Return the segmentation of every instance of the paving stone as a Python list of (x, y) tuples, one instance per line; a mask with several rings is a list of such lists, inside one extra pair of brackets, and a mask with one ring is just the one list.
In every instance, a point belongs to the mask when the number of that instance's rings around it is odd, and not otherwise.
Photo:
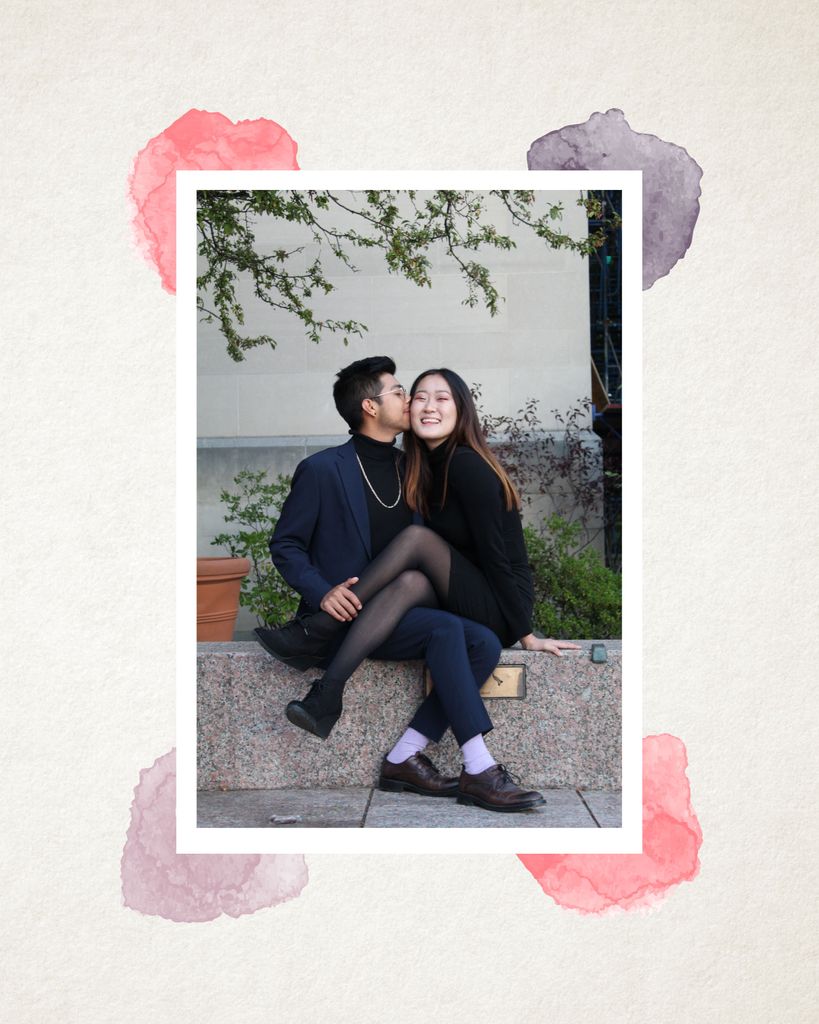
[(320, 827), (333, 828), (356, 828), (361, 826), (371, 790), (366, 787), (349, 787), (338, 789), (237, 790), (225, 792), (198, 792), (198, 827), (229, 828), (247, 827), (292, 828)]
[(547, 805), (528, 811), (513, 813), (488, 811), (478, 807), (459, 805), (455, 799), (426, 797), (409, 793), (387, 793), (375, 790), (365, 822), (365, 828), (406, 827), (444, 828), (450, 827), (485, 828), (507, 828), (594, 827), (594, 821), (575, 790), (543, 790)]
[(601, 828), (620, 828), (622, 819), (622, 797), (621, 792), (582, 790), (582, 796)]
[[(578, 828), (595, 826), (595, 818), (602, 827), (619, 827), (620, 794), (599, 791), (583, 793), (583, 799), (572, 789), (543, 789), (547, 805), (526, 812), (502, 813), (457, 804), (455, 799), (426, 797), (409, 793), (387, 793), (365, 787), (346, 787), (332, 789), (237, 790), (224, 792), (207, 791), (198, 793), (198, 827), (219, 828), (260, 827), (304, 828), (309, 827), (344, 828), (379, 828), (440, 828), (455, 827), (478, 828)], [(584, 803), (584, 798), (592, 810), (594, 818)]]

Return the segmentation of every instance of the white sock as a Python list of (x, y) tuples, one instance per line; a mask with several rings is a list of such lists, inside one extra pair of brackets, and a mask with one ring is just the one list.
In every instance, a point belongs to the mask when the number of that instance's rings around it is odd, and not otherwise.
[(496, 764), (485, 743), (482, 734), (478, 734), (465, 742), (461, 748), (465, 771), (469, 774), (479, 774)]
[(428, 744), (430, 740), (419, 732), (409, 727), (400, 738), (390, 752), (386, 755), (386, 759), (391, 763), (396, 764), (402, 763), (414, 754), (423, 750)]

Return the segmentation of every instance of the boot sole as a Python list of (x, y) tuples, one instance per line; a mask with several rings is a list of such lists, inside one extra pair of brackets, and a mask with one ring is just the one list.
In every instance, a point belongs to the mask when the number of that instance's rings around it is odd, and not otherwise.
[(431, 791), (423, 789), (411, 783), (387, 779), (385, 780), (379, 779), (378, 787), (380, 791), (391, 792), (402, 792), (406, 791), (425, 796), (453, 798), (457, 796), (457, 788), (450, 791)]
[(340, 716), (328, 716), (318, 719), (309, 714), (299, 702), (290, 702), (286, 707), (285, 712), (287, 719), (296, 726), (321, 739), (326, 740)]
[(323, 656), (296, 655), (288, 656), (280, 654), (258, 635), (258, 630), (255, 630), (257, 637), (257, 642), (262, 646), (265, 651), (277, 660), (291, 667), (301, 671), (317, 667), (323, 661)]
[(491, 811), (504, 812), (516, 812), (528, 810), (545, 805), (547, 801), (542, 797), (534, 801), (529, 801), (508, 805), (501, 805), (493, 804), (483, 801), (478, 798), (459, 793), (457, 797), (457, 803), (462, 805), (475, 806)]

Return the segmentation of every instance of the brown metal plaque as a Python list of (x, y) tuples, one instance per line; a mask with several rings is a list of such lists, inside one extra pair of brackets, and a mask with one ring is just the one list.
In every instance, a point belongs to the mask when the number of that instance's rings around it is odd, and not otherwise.
[[(526, 668), (522, 665), (498, 665), (480, 689), (481, 697), (486, 698), (514, 698), (521, 699), (526, 697)], [(430, 694), (432, 687), (432, 682), (429, 670), (425, 668), (424, 677), (424, 689), (425, 695)]]

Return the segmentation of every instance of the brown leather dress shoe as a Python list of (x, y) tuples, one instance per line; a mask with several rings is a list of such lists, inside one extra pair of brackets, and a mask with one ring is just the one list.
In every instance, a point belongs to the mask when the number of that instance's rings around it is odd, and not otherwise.
[(441, 797), (455, 797), (458, 793), (459, 779), (443, 777), (427, 756), (420, 752), (412, 755), (405, 761), (399, 764), (393, 764), (385, 758), (382, 763), (378, 785), (380, 790), (398, 792), (406, 790), (422, 795)]
[(457, 800), (458, 804), (475, 805), (488, 810), (506, 812), (523, 811), (545, 804), (545, 800), (541, 794), (535, 791), (525, 791), (515, 783), (504, 765), (496, 764), (483, 772), (472, 775), (462, 771), (460, 778)]

